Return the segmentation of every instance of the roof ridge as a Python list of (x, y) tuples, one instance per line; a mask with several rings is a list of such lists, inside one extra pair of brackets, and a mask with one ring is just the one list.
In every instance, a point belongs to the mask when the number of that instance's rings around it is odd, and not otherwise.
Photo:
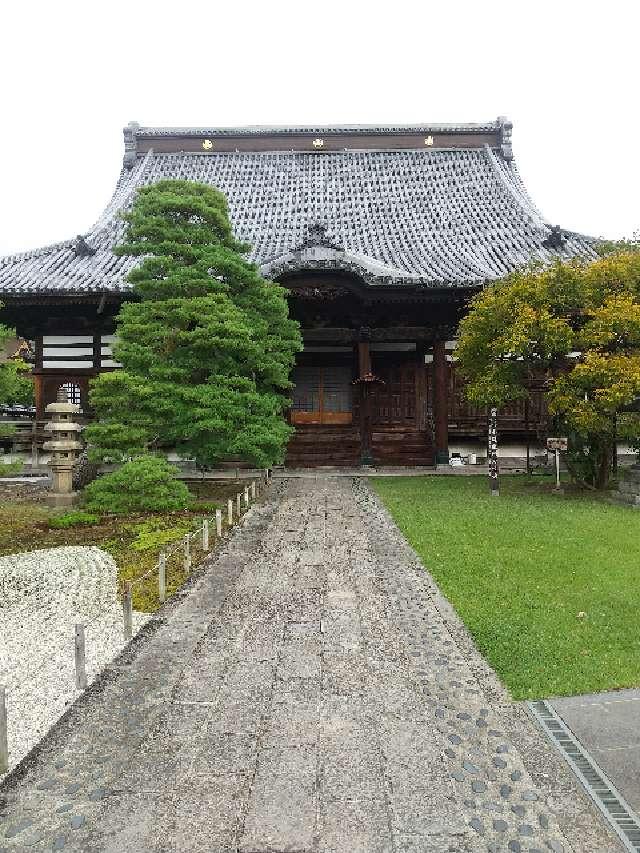
[(470, 123), (413, 123), (367, 124), (263, 125), (225, 126), (142, 126), (132, 121), (124, 130), (126, 134), (134, 136), (157, 135), (190, 135), (199, 136), (205, 134), (231, 135), (290, 134), (322, 132), (326, 134), (340, 134), (345, 132), (367, 134), (414, 132), (483, 132), (500, 130), (505, 121), (502, 117), (488, 122)]
[[(137, 183), (146, 166), (152, 152), (152, 150), (136, 164), (135, 169), (130, 170), (122, 169), (114, 191), (108, 203), (99, 217), (83, 236), (90, 239), (95, 238), (124, 206), (131, 193), (136, 189)], [(62, 249), (73, 249), (78, 236), (74, 236), (48, 245), (0, 256), (0, 266), (18, 261), (41, 257)]]
[(14, 261), (25, 260), (42, 256), (61, 249), (72, 248), (77, 238), (70, 238), (58, 242), (35, 248), (0, 256), (0, 266), (7, 264)]
[(547, 229), (551, 227), (542, 214), (537, 208), (526, 193), (520, 181), (516, 183), (508, 179), (498, 159), (491, 150), (489, 146), (485, 144), (483, 149), (496, 176), (506, 190), (525, 212), (537, 227)]
[(141, 160), (136, 162), (134, 168), (128, 169), (123, 165), (115, 190), (103, 211), (87, 233), (88, 236), (94, 236), (104, 229), (109, 222), (113, 220), (116, 214), (125, 207), (128, 200), (132, 194), (137, 188), (138, 182), (144, 173), (150, 160), (154, 153), (151, 148)]

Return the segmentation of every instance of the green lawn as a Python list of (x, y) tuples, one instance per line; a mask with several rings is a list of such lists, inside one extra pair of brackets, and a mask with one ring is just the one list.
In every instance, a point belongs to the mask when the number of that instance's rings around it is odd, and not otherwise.
[(591, 692), (640, 685), (640, 511), (611, 505), (593, 495), (551, 495), (549, 480), (521, 476), (501, 477), (501, 497), (491, 498), (485, 477), (374, 478), (373, 484), (397, 522), (471, 632), (478, 646), (517, 700)]

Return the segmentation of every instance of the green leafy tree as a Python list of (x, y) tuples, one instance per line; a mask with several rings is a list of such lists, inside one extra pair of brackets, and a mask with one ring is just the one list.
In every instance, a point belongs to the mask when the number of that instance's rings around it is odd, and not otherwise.
[(499, 406), (527, 395), (530, 381), (544, 379), (549, 408), (559, 428), (566, 429), (571, 440), (568, 464), (574, 478), (593, 488), (606, 488), (616, 437), (637, 444), (640, 433), (640, 415), (628, 410), (640, 396), (640, 253), (627, 247), (605, 254), (593, 263), (557, 263), (551, 267), (520, 270), (487, 287), (472, 302), (469, 312), (461, 323), (457, 354), (462, 375), (468, 380), (466, 395), (476, 403)]
[(91, 457), (120, 460), (166, 445), (206, 466), (235, 455), (262, 467), (281, 461), (291, 429), (282, 415), (288, 404), (289, 374), (302, 344), (298, 323), (289, 318), (284, 288), (261, 277), (257, 267), (242, 257), (248, 248), (233, 237), (224, 196), (212, 187), (186, 181), (166, 180), (141, 189), (131, 210), (124, 217), (127, 223), (124, 243), (115, 249), (117, 254), (143, 257), (142, 263), (128, 274), (136, 300), (123, 304), (118, 317), (115, 355), (124, 369), (102, 375), (94, 382), (91, 399), (99, 420), (85, 432), (93, 447)]
[[(24, 405), (29, 406), (33, 405), (34, 399), (34, 391), (30, 366), (20, 358), (12, 358), (0, 364), (0, 406)], [(0, 348), (4, 347), (7, 342), (16, 336), (15, 330), (0, 323)], [(0, 438), (10, 438), (16, 434), (16, 429), (14, 425), (0, 422)], [(22, 466), (22, 462), (4, 464), (2, 468), (2, 475), (16, 473)]]
[[(33, 382), (30, 375), (31, 369), (29, 365), (20, 358), (12, 358), (0, 364), (0, 405), (32, 405), (34, 399)], [(16, 337), (16, 331), (0, 323), (0, 348), (5, 346), (7, 342)]]

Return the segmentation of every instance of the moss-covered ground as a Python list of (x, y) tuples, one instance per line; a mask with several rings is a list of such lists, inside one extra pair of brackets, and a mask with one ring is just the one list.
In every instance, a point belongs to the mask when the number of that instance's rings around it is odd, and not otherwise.
[[(49, 520), (60, 515), (62, 511), (49, 509), (44, 501), (44, 492), (35, 488), (3, 486), (0, 490), (0, 555), (66, 545), (96, 545), (112, 555), (118, 567), (119, 582), (139, 579), (155, 566), (160, 551), (168, 551), (182, 539), (185, 534), (201, 527), (203, 518), (215, 516), (215, 508), (223, 508), (223, 522), (226, 528), (227, 500), (245, 488), (245, 482), (229, 480), (218, 481), (205, 480), (189, 482), (189, 487), (196, 499), (193, 507), (185, 511), (161, 513), (144, 513), (124, 516), (100, 515), (98, 523), (89, 525), (79, 524), (59, 529), (50, 527)], [(151, 613), (159, 606), (157, 572), (152, 571), (149, 576), (133, 584), (133, 605), (135, 609)], [(167, 558), (167, 595), (171, 594), (184, 583), (189, 574), (185, 569), (182, 548)], [(201, 558), (202, 553), (196, 540), (193, 544), (193, 568)], [(213, 546), (215, 539), (215, 525), (211, 525), (210, 541)]]
[(640, 627), (637, 610), (640, 599), (640, 512), (612, 504), (592, 493), (552, 494), (552, 483), (544, 477), (502, 476), (500, 498), (490, 497), (485, 477), (431, 477), (375, 479), (374, 485), (396, 521), (473, 635), (475, 642), (517, 699), (584, 693), (640, 685)]

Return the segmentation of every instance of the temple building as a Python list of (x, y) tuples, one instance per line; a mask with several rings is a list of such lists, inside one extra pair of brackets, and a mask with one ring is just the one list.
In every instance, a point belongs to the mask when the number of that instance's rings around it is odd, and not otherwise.
[[(470, 298), (485, 284), (528, 262), (594, 256), (592, 239), (550, 225), (535, 207), (522, 182), (513, 159), (510, 122), (503, 118), (488, 123), (414, 126), (151, 128), (132, 123), (124, 130), (124, 162), (113, 197), (89, 233), (64, 242), (0, 259), (0, 298), (5, 306), (2, 318), (33, 344), (38, 419), (63, 384), (89, 414), (88, 381), (100, 371), (119, 369), (111, 350), (119, 305), (130, 296), (126, 276), (136, 259), (116, 257), (111, 250), (124, 234), (120, 213), (131, 205), (138, 187), (168, 177), (209, 183), (226, 194), (235, 235), (251, 246), (250, 257), (265, 275), (289, 288), (291, 314), (301, 322), (305, 344), (295, 369), (290, 418), (296, 429), (286, 459), (290, 465), (428, 465), (448, 462), (451, 442), (478, 439), (486, 432), (486, 412), (465, 403), (455, 371), (455, 333)], [(544, 430), (545, 414), (541, 395), (532, 393), (531, 399), (500, 412), (502, 435), (521, 441)]]

